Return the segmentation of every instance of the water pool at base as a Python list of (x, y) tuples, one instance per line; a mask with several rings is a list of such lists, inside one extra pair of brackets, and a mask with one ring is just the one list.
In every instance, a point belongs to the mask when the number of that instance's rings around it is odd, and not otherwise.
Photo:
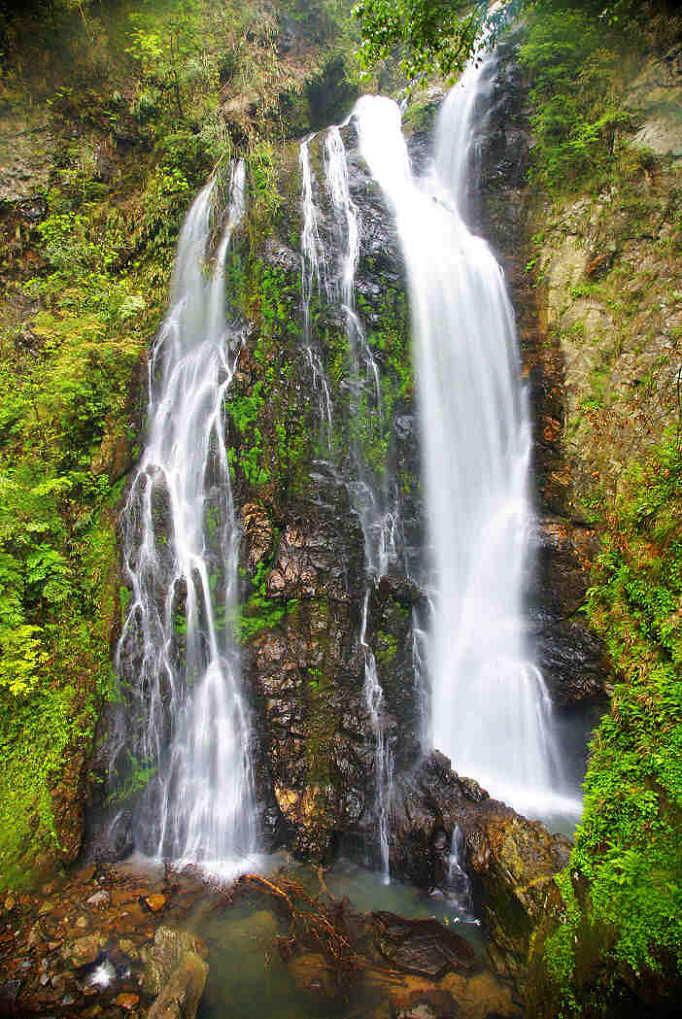
[(513, 1018), (520, 1015), (508, 988), (495, 977), (486, 964), (484, 938), (479, 925), (461, 920), (453, 906), (444, 897), (433, 897), (401, 883), (383, 884), (381, 876), (343, 860), (322, 874), (312, 867), (287, 861), (281, 870), (274, 869), (282, 862), (274, 857), (270, 878), (276, 883), (283, 876), (304, 886), (311, 896), (329, 893), (335, 898), (348, 900), (349, 928), (356, 938), (362, 922), (354, 912), (388, 911), (410, 919), (436, 919), (465, 938), (473, 948), (477, 959), (474, 973), (464, 975), (451, 971), (437, 981), (395, 970), (388, 961), (364, 959), (353, 974), (346, 974), (340, 982), (320, 951), (308, 947), (298, 948), (290, 956), (280, 951), (277, 937), (286, 938), (288, 927), (286, 911), (278, 908), (277, 899), (257, 892), (238, 896), (233, 904), (218, 905), (213, 897), (200, 900), (181, 925), (201, 936), (208, 947), (209, 978), (199, 1011), (199, 1019), (328, 1019), (388, 1019), (402, 1007), (409, 1007), (420, 997), (445, 1001), (450, 995), (457, 1003), (455, 1014), (462, 1019), (482, 1019), (491, 1014)]

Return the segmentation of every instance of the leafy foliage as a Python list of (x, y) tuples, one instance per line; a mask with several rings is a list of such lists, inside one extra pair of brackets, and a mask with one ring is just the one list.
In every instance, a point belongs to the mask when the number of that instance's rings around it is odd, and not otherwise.
[(533, 154), (533, 171), (537, 179), (550, 190), (566, 190), (588, 176), (596, 188), (603, 183), (611, 168), (620, 130), (629, 126), (631, 117), (621, 106), (622, 72), (627, 63), (627, 47), (622, 32), (607, 31), (587, 10), (576, 8), (567, 10), (543, 11), (531, 16), (526, 37), (519, 55), (532, 80), (531, 96), (534, 110), (531, 119), (535, 143)]
[(481, 28), (488, 6), (485, 2), (472, 3), (463, 0), (360, 0), (353, 9), (353, 16), (360, 21), (362, 40), (359, 56), (364, 66), (368, 68), (398, 53), (402, 70), (408, 79), (422, 73), (439, 73), (447, 77), (460, 70), (472, 50), (475, 39)]
[[(634, 973), (636, 977), (682, 969), (682, 848), (678, 834), (682, 825), (682, 503), (682, 450), (670, 439), (644, 464), (631, 466), (615, 509), (608, 515), (607, 532), (588, 599), (589, 620), (604, 639), (619, 682), (613, 692), (611, 708), (593, 737), (585, 786), (585, 807), (568, 871), (558, 880), (562, 896), (561, 921), (546, 942), (544, 954), (566, 1015), (607, 1014)], [(610, 983), (596, 992), (590, 987), (597, 951)]]
[[(531, 13), (539, 23), (547, 18), (572, 19), (578, 14), (590, 28), (600, 32), (615, 26), (620, 28), (647, 16), (642, 9), (656, 4), (641, 5), (632, 0), (585, 0), (581, 4), (571, 0), (511, 0), (495, 9), (482, 0), (360, 0), (353, 9), (353, 14), (360, 24), (362, 40), (359, 56), (364, 67), (370, 68), (387, 59), (398, 57), (403, 71), (408, 80), (422, 74), (439, 74), (446, 78), (452, 77), (475, 52), (478, 38), (484, 30), (490, 39), (519, 13)], [(576, 48), (580, 49), (581, 39), (579, 35), (571, 39)]]

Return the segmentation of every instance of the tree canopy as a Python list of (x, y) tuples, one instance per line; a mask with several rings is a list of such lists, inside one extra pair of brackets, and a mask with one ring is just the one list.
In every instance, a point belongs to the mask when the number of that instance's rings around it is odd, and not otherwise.
[(362, 38), (360, 61), (368, 68), (391, 56), (398, 56), (402, 70), (409, 79), (421, 73), (438, 73), (447, 78), (459, 71), (475, 49), (476, 41), (485, 25), (494, 33), (503, 22), (526, 10), (552, 13), (561, 10), (577, 10), (604, 26), (612, 26), (646, 13), (648, 5), (629, 0), (507, 0), (492, 6), (485, 0), (361, 0), (353, 7), (353, 15), (359, 20)]

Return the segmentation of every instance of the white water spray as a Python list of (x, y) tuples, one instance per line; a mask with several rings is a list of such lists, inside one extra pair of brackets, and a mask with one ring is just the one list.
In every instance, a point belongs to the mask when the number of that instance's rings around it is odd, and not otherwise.
[(463, 216), (476, 101), (485, 81), (489, 57), (469, 65), (439, 111), (433, 167), (423, 181), (413, 178), (398, 105), (386, 98), (365, 95), (354, 108), (362, 155), (394, 210), (408, 273), (413, 327), (413, 352), (417, 381), (429, 546), (428, 552), (434, 609), (427, 651), (430, 697), (431, 741), (450, 757), (457, 772), (476, 778), (493, 794), (532, 816), (576, 815), (580, 803), (563, 794), (561, 774), (555, 750), (551, 706), (542, 676), (533, 662), (525, 631), (523, 597), (531, 515), (528, 492), (531, 435), (526, 393), (522, 390), (514, 319), (501, 270), (486, 242), (470, 232)]

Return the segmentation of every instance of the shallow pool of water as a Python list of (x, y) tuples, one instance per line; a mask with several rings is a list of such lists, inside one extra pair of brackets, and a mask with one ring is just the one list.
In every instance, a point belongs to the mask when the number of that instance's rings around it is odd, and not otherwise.
[[(199, 1019), (323, 1019), (365, 1019), (389, 1016), (385, 974), (367, 967), (353, 980), (345, 979), (339, 987), (334, 974), (319, 953), (306, 949), (290, 958), (284, 958), (277, 945), (278, 936), (286, 936), (288, 928), (287, 912), (277, 908), (277, 902), (266, 895), (250, 894), (225, 907), (209, 897), (199, 900), (182, 925), (200, 935), (208, 946), (209, 978), (199, 1012)], [(414, 919), (435, 918), (467, 939), (479, 957), (483, 954), (483, 937), (477, 924), (461, 920), (455, 907), (443, 897), (433, 897), (401, 883), (383, 884), (381, 876), (344, 860), (325, 872), (287, 860), (282, 871), (283, 857), (272, 857), (270, 871), (274, 882), (280, 873), (304, 886), (312, 896), (328, 891), (336, 899), (346, 898), (358, 912), (387, 911)], [(403, 987), (419, 986), (419, 978), (395, 973), (391, 979)]]

